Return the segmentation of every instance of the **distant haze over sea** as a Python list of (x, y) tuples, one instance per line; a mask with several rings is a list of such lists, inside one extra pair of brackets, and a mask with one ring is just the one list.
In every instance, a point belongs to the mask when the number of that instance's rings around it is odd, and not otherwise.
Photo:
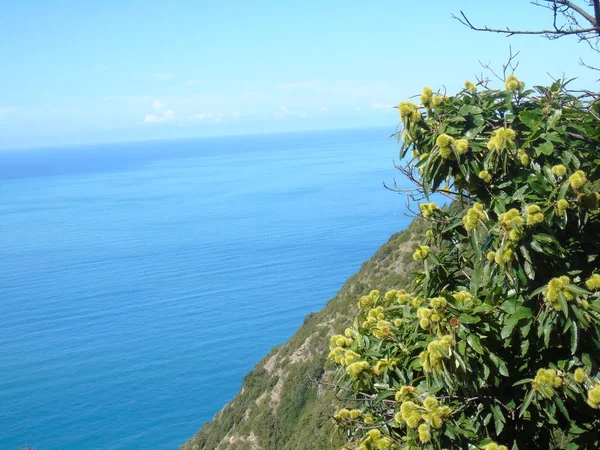
[(0, 151), (0, 449), (11, 450), (27, 444), (40, 450), (77, 449), (176, 449), (218, 411), (238, 390), (243, 377), (273, 346), (285, 343), (309, 312), (319, 310), (354, 272), (394, 233), (408, 226), (403, 197), (383, 189), (381, 182), (401, 178), (391, 162), (398, 157), (398, 145), (388, 137), (392, 128), (132, 143), (49, 149)]

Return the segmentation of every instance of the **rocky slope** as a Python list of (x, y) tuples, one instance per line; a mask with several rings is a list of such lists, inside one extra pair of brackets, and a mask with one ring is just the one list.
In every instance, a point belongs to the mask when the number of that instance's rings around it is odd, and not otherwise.
[(285, 344), (272, 350), (245, 378), (241, 390), (232, 401), (228, 404), (188, 442), (180, 446), (180, 450), (276, 450), (335, 449), (342, 445), (342, 441), (330, 418), (338, 403), (332, 389), (325, 384), (333, 377), (332, 367), (327, 361), (329, 336), (344, 330), (352, 321), (358, 298), (373, 289), (383, 290), (404, 287), (414, 269), (412, 255), (414, 246), (423, 236), (424, 224), (416, 219), (406, 231), (393, 235), (359, 271), (347, 281), (339, 292), (320, 312), (309, 315), (294, 336)]

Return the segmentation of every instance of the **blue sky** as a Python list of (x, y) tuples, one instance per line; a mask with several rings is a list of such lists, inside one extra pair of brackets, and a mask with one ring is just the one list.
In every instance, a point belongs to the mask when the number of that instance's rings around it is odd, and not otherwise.
[(160, 1), (1, 1), (0, 7), (0, 148), (74, 144), (131, 140), (375, 126), (396, 126), (397, 114), (391, 106), (419, 92), (425, 85), (453, 92), (482, 72), (479, 60), (498, 66), (507, 59), (509, 45), (520, 51), (518, 76), (529, 85), (544, 83), (563, 73), (579, 78), (579, 85), (591, 88), (595, 82), (595, 74), (578, 66), (579, 56), (593, 64), (599, 57), (574, 39), (551, 41), (536, 37), (507, 37), (470, 31), (449, 16), (463, 9), (476, 24), (538, 28), (550, 25), (550, 14), (525, 0), (416, 2), (403, 0), (370, 2), (349, 0), (264, 1), (199, 0), (170, 2)]

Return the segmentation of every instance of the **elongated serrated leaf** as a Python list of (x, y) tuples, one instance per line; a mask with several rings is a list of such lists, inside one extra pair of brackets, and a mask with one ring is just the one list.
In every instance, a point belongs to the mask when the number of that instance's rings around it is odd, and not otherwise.
[(571, 347), (570, 345), (571, 354), (573, 355), (576, 353), (579, 341), (579, 328), (576, 322), (574, 321), (572, 322), (571, 331)]
[(470, 347), (478, 353), (483, 355), (484, 351), (480, 341), (479, 337), (473, 334), (469, 334), (467, 337), (467, 341)]
[(570, 417), (568, 412), (565, 406), (563, 401), (559, 396), (555, 396), (554, 399), (555, 402), (558, 407), (558, 408), (568, 421), (569, 419), (570, 421)]
[(521, 380), (520, 380), (512, 385), (514, 387), (525, 384), (530, 383), (534, 380), (531, 378), (526, 378)]
[(532, 402), (535, 392), (533, 389), (529, 391), (525, 397), (524, 401), (519, 410), (519, 417), (522, 417), (531, 403)]
[(561, 306), (561, 310), (567, 319), (568, 319), (569, 314), (568, 305), (565, 297), (563, 293), (559, 291), (558, 296), (560, 298), (558, 298), (560, 306)]
[(497, 405), (492, 405), (491, 409), (494, 417), (494, 423), (497, 435), (500, 435), (504, 427), (505, 422), (506, 420), (499, 406)]
[(593, 294), (591, 292), (576, 285), (572, 284), (568, 284), (566, 287), (567, 290), (577, 295), (589, 295)]

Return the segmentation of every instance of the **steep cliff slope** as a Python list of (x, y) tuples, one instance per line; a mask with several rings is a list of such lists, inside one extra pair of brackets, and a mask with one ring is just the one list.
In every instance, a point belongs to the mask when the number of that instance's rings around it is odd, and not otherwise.
[(188, 442), (181, 446), (179, 450), (273, 450), (334, 449), (343, 444), (329, 417), (336, 409), (337, 402), (331, 388), (313, 381), (328, 382), (333, 374), (322, 367), (331, 367), (327, 362), (329, 336), (342, 331), (349, 325), (354, 314), (358, 298), (375, 288), (381, 290), (404, 287), (414, 269), (412, 255), (415, 244), (422, 238), (425, 227), (422, 221), (415, 220), (408, 229), (392, 236), (361, 269), (347, 281), (339, 292), (320, 312), (309, 315), (294, 336), (286, 344), (275, 348), (245, 377), (242, 388), (232, 401), (228, 404)]

